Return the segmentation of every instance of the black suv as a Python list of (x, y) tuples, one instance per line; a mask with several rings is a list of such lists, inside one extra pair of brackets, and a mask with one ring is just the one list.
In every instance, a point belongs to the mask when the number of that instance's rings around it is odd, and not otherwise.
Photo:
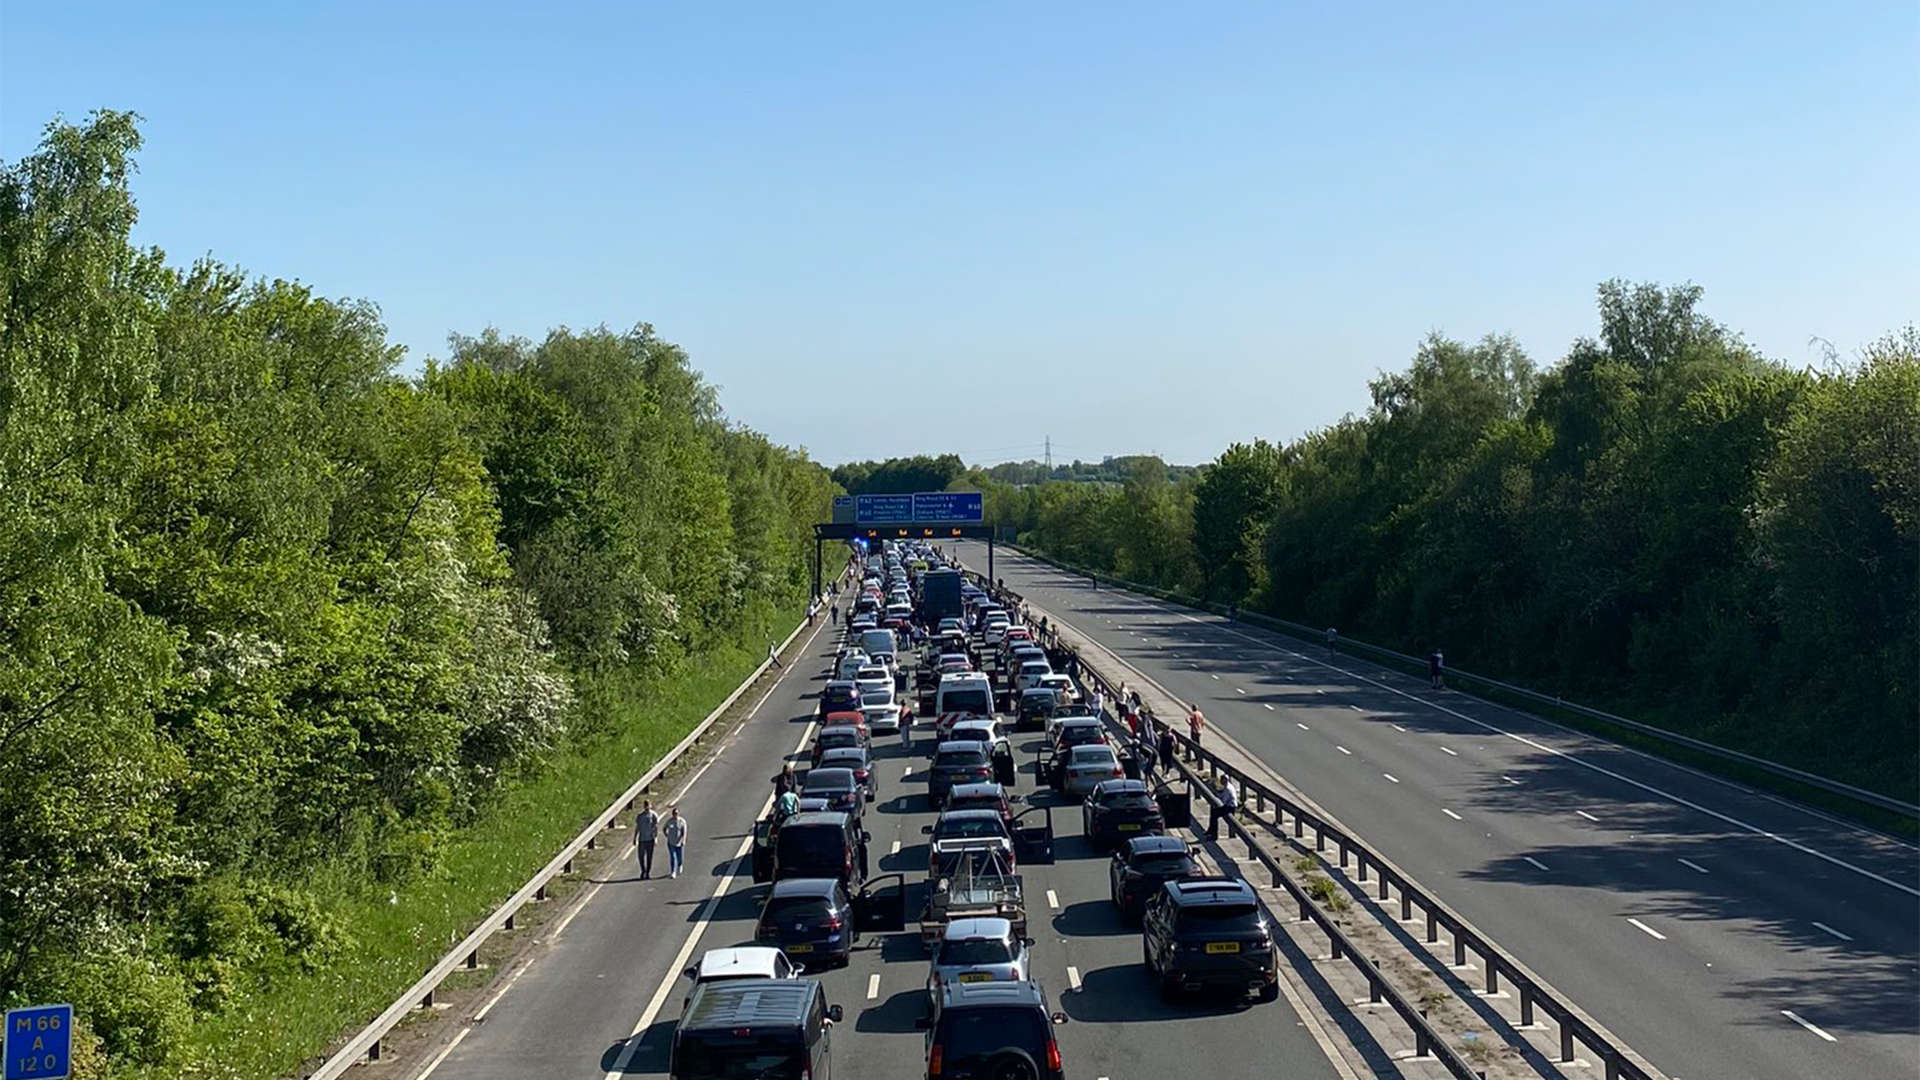
[(1100, 851), (1139, 836), (1160, 834), (1166, 831), (1162, 811), (1143, 780), (1107, 780), (1096, 785), (1083, 804), (1083, 831), (1093, 850)]
[(1176, 836), (1154, 835), (1128, 840), (1114, 853), (1110, 865), (1110, 897), (1125, 921), (1131, 924), (1140, 921), (1148, 900), (1159, 892), (1164, 882), (1204, 877), (1186, 842)]
[(1183, 989), (1230, 988), (1257, 994), (1261, 1001), (1274, 1001), (1278, 995), (1278, 959), (1271, 932), (1251, 888), (1244, 882), (1220, 876), (1166, 882), (1148, 904), (1143, 921), (1143, 958), (1148, 974), (1158, 982), (1163, 998), (1171, 999)]
[(930, 1016), (920, 1021), (927, 1028), (926, 1053), (927, 1077), (942, 1080), (1064, 1080), (1063, 1065), (1052, 1025), (1067, 1022), (1064, 1013), (1049, 1013), (1044, 990), (1038, 982), (954, 982), (943, 983)]

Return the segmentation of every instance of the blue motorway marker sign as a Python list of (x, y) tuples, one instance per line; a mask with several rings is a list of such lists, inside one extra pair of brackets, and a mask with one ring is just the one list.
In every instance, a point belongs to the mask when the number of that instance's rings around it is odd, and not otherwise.
[(73, 1008), (68, 1004), (38, 1006), (9, 1010), (5, 1015), (4, 1042), (0, 1044), (0, 1053), (4, 1054), (4, 1080), (58, 1080), (70, 1075)]
[(982, 494), (978, 492), (933, 492), (915, 494), (912, 520), (917, 523), (927, 524), (940, 523), (978, 523), (983, 521), (983, 505)]
[(862, 524), (904, 523), (913, 521), (915, 496), (911, 494), (888, 494), (884, 495), (860, 495), (856, 497), (855, 524)]
[(836, 524), (855, 524), (855, 500), (853, 496), (834, 496), (832, 502), (832, 512), (831, 521)]

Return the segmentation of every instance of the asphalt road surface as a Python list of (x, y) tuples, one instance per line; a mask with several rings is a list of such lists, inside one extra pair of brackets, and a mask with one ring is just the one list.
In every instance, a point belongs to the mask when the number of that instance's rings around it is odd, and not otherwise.
[[(1106, 587), (1001, 548), (994, 568), (1009, 588), (1080, 629), (1184, 701), (1198, 702), (1213, 728), (1233, 738), (1664, 1070), (1677, 1078), (1910, 1080), (1920, 1073), (1920, 855), (1913, 847), (1811, 811), (1533, 718), (1286, 637)], [(984, 545), (962, 544), (962, 560), (984, 571)]]
[[(430, 1074), (436, 1080), (582, 1080), (667, 1074), (672, 1030), (689, 985), (678, 973), (708, 948), (750, 943), (766, 886), (754, 886), (744, 855), (782, 759), (801, 757), (837, 634), (829, 627), (819, 634), (708, 768), (692, 777), (679, 804), (691, 827), (686, 872), (678, 879), (641, 881), (631, 860), (601, 882), (569, 919), (555, 924), (546, 949), (506, 985)], [(1331, 1080), (1337, 1075), (1324, 1050), (1285, 999), (1269, 1004), (1204, 1001), (1164, 1005), (1142, 971), (1138, 933), (1122, 928), (1108, 902), (1107, 862), (1084, 845), (1077, 805), (1055, 808), (1056, 863), (1023, 867), (1036, 974), (1069, 1022), (1056, 1029), (1067, 1071), (1074, 1078), (1262, 1076)], [(923, 736), (909, 752), (891, 735), (875, 740), (881, 791), (865, 813), (877, 875), (901, 869), (910, 883), (907, 932), (867, 937), (847, 968), (821, 974), (830, 1001), (843, 1005), (846, 1017), (832, 1032), (833, 1074), (845, 1080), (891, 1080), (924, 1075), (924, 1034), (915, 1025), (923, 1009), (927, 962), (913, 922), (923, 895), (927, 853), (920, 826), (933, 823), (922, 781), (931, 741)], [(1017, 735), (1024, 793), (1032, 795), (1030, 735)], [(667, 858), (662, 845), (654, 869), (663, 873)]]

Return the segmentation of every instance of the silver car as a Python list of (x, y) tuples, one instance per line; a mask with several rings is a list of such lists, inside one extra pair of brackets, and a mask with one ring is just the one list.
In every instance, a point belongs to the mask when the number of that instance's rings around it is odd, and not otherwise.
[(1099, 784), (1108, 780), (1124, 778), (1124, 772), (1113, 749), (1106, 744), (1087, 744), (1073, 747), (1066, 751), (1061, 789), (1070, 798), (1084, 798)]
[(943, 938), (933, 954), (926, 983), (930, 1006), (937, 998), (946, 982), (1027, 981), (1029, 974), (1032, 940), (1014, 937), (1010, 920), (1000, 917), (957, 919), (946, 926)]

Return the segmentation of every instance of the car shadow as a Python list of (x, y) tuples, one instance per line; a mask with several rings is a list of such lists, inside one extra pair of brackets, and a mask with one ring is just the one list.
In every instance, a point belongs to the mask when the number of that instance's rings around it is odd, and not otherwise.
[(609, 1045), (600, 1059), (600, 1068), (603, 1074), (612, 1074), (619, 1066), (619, 1059), (629, 1044), (638, 1044), (625, 1068), (619, 1070), (619, 1075), (658, 1074), (664, 1075), (670, 1067), (672, 1032), (677, 1025), (677, 1020), (658, 1020), (642, 1032)]
[(1107, 899), (1081, 901), (1071, 904), (1052, 917), (1051, 926), (1063, 936), (1082, 937), (1137, 935), (1137, 931), (1125, 925), (1117, 908)]
[(919, 1019), (926, 1014), (926, 997), (923, 990), (908, 990), (894, 994), (883, 1002), (862, 1010), (855, 1020), (855, 1031), (888, 1034), (903, 1034), (917, 1032)]
[(1176, 1021), (1242, 1011), (1252, 1004), (1244, 999), (1235, 1002), (1230, 995), (1182, 995), (1175, 1003), (1163, 1001), (1141, 963), (1105, 967), (1087, 972), (1083, 977), (1080, 989), (1064, 994), (1061, 999), (1063, 1011), (1074, 1021), (1107, 1023), (1124, 1022)]
[(695, 901), (685, 921), (692, 922), (699, 921), (704, 913), (714, 923), (728, 922), (757, 921), (765, 898), (755, 889), (749, 888), (732, 891), (725, 895), (711, 909), (707, 909), (703, 902)]
[(928, 844), (922, 843), (909, 846), (903, 846), (900, 851), (882, 856), (880, 860), (880, 870), (890, 872), (915, 871), (924, 872), (929, 857)]

